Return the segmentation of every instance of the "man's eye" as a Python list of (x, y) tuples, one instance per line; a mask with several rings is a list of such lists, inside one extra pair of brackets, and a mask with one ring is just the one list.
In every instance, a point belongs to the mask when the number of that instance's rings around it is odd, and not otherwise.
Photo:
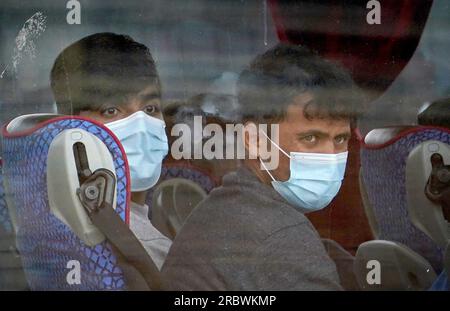
[(117, 108), (111, 107), (109, 108), (108, 108), (102, 111), (102, 114), (107, 117), (113, 117), (117, 115), (119, 111), (118, 110)]
[(152, 106), (147, 106), (142, 110), (146, 113), (150, 115), (157, 113), (159, 110), (157, 106), (151, 105)]
[(342, 144), (346, 142), (347, 140), (347, 138), (342, 136), (341, 137), (337, 137), (335, 138), (335, 142), (338, 144)]
[(309, 135), (304, 137), (303, 136), (303, 140), (309, 143), (315, 143), (317, 139), (315, 135)]

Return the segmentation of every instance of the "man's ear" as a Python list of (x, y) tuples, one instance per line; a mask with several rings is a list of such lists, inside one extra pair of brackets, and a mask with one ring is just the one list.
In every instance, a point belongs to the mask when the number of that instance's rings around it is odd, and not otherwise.
[(244, 142), (244, 146), (249, 159), (257, 159), (258, 155), (258, 148), (259, 144), (258, 129), (257, 125), (253, 122), (251, 121), (247, 121), (244, 125), (244, 130), (242, 133), (242, 141)]

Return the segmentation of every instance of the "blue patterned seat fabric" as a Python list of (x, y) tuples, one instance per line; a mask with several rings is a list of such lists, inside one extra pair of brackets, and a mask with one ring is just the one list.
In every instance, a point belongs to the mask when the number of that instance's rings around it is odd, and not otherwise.
[(443, 251), (424, 233), (413, 225), (408, 216), (405, 178), (406, 162), (409, 154), (416, 146), (425, 141), (436, 140), (450, 145), (450, 133), (444, 129), (425, 127), (419, 127), (402, 135), (390, 143), (373, 149), (361, 147), (361, 158), (362, 176), (379, 230), (379, 239), (395, 241), (406, 245), (427, 259), (438, 272), (442, 270), (442, 261)]
[[(112, 154), (118, 181), (117, 186), (117, 205), (116, 210), (122, 219), (126, 222), (128, 217), (127, 186), (128, 182), (124, 157), (117, 141), (102, 127), (83, 119), (77, 118), (64, 117), (55, 119), (40, 126), (35, 131), (19, 136), (5, 136), (3, 142), (4, 178), (8, 178), (9, 186), (17, 215), (17, 248), (21, 254), (27, 280), (32, 290), (121, 290), (125, 289), (124, 277), (109, 243), (106, 241), (93, 247), (87, 246), (63, 223), (50, 212), (49, 207), (47, 193), (46, 170), (48, 150), (53, 138), (66, 129), (76, 128), (86, 130), (101, 139)], [(68, 284), (66, 277), (69, 271), (66, 264), (72, 260), (79, 260), (81, 268), (81, 284)], [(0, 204), (0, 221), (10, 227), (9, 222), (4, 220), (4, 211)]]
[(13, 229), (10, 217), (8, 212), (6, 203), (5, 199), (5, 195), (3, 183), (3, 174), (1, 164), (0, 165), (0, 225), (4, 231), (5, 233), (10, 234), (12, 233)]

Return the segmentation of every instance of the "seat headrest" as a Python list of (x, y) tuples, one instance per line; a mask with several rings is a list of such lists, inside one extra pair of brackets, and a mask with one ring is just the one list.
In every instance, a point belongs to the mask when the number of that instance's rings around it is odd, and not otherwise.
[(391, 127), (387, 127), (374, 129), (369, 132), (365, 137), (364, 142), (366, 146), (370, 146), (381, 145), (386, 143), (393, 139), (403, 132), (404, 132), (413, 128), (415, 126), (393, 126)]
[(426, 126), (436, 126), (450, 128), (450, 98), (443, 98), (424, 105), (418, 115), (418, 124)]
[(12, 134), (29, 130), (41, 123), (55, 118), (63, 115), (51, 113), (38, 113), (36, 114), (30, 114), (19, 116), (14, 119), (7, 125), (6, 129), (8, 133)]

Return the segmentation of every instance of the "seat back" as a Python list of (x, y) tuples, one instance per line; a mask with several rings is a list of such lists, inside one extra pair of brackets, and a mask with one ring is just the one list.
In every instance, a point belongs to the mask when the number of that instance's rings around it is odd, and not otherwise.
[(444, 267), (447, 274), (447, 277), (449, 281), (450, 279), (450, 241), (448, 245), (447, 245), (444, 257)]
[(450, 178), (447, 179), (446, 173), (450, 171), (450, 145), (436, 140), (428, 140), (416, 146), (411, 152), (408, 157), (406, 165), (406, 191), (409, 217), (413, 224), (423, 232), (427, 234), (440, 248), (444, 250), (450, 240), (450, 205), (447, 203), (450, 197)]
[(430, 289), (432, 291), (450, 291), (450, 243), (446, 246), (446, 251), (444, 257), (444, 270), (434, 282)]
[(5, 234), (9, 234), (13, 233), (13, 227), (12, 223), (7, 207), (5, 197), (5, 193), (3, 183), (3, 169), (1, 163), (0, 164), (0, 227), (3, 231)]
[[(126, 288), (123, 272), (117, 263), (117, 258), (110, 243), (105, 241), (90, 247), (77, 236), (69, 226), (52, 212), (48, 198), (47, 165), (49, 149), (56, 137), (67, 130), (76, 129), (86, 132), (102, 141), (111, 155), (117, 180), (116, 189), (116, 211), (124, 221), (128, 222), (129, 206), (129, 174), (124, 151), (116, 137), (105, 127), (91, 120), (75, 117), (59, 117), (52, 114), (12, 121), (3, 130), (4, 177), (7, 181), (5, 190), (8, 206), (11, 211), (17, 238), (17, 247), (22, 257), (25, 274), (31, 290), (121, 290)], [(68, 274), (74, 261), (79, 263), (80, 282), (68, 282)]]
[(152, 222), (154, 226), (167, 236), (173, 240), (192, 211), (207, 195), (206, 191), (193, 181), (181, 178), (172, 178), (164, 181), (158, 185), (154, 191), (152, 199)]
[[(211, 190), (219, 185), (219, 182), (215, 178), (205, 171), (194, 166), (187, 164), (163, 163), (159, 184), (167, 180), (176, 179), (174, 178), (188, 180), (199, 186), (207, 195)], [(149, 218), (153, 220), (152, 210), (153, 204), (153, 200), (154, 192), (157, 187), (149, 189), (147, 193), (146, 199), (146, 203), (149, 207)]]
[(370, 210), (369, 217), (374, 226), (377, 239), (398, 242), (407, 246), (428, 260), (437, 271), (441, 271), (443, 250), (434, 240), (412, 223), (408, 207), (406, 184), (406, 168), (408, 159), (414, 148), (424, 142), (432, 140), (438, 141), (444, 144), (450, 144), (450, 131), (444, 128), (432, 127), (403, 127), (375, 130), (369, 133), (362, 142), (361, 151), (361, 179), (366, 197), (364, 201), (366, 208)]
[(28, 286), (24, 274), (21, 258), (17, 251), (15, 244), (15, 236), (13, 227), (6, 204), (5, 195), (3, 184), (3, 176), (1, 162), (0, 165), (0, 290), (27, 290)]
[(436, 273), (427, 260), (407, 247), (399, 243), (381, 240), (373, 240), (360, 245), (356, 254), (354, 265), (354, 269), (356, 277), (360, 286), (364, 290), (426, 290), (431, 286), (436, 278)]

